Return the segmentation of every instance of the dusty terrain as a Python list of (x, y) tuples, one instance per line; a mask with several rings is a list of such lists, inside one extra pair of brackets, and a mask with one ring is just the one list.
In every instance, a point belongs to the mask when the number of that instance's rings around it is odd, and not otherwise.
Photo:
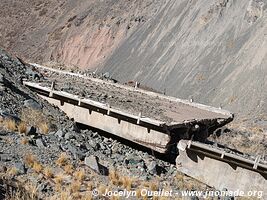
[(127, 1), (129, 2), (111, 0), (107, 1), (64, 1), (58, 0), (34, 1), (2, 0), (1, 4), (2, 8), (0, 26), (0, 44), (7, 49), (32, 62), (45, 63), (50, 61), (83, 68), (90, 68), (99, 72), (109, 72), (112, 77), (122, 82), (136, 80), (147, 86), (172, 96), (187, 99), (194, 99), (194, 101), (230, 110), (238, 114), (243, 119), (259, 118), (266, 113), (266, 66), (266, 4), (266, 0), (237, 1), (236, 0), (174, 1), (169, 0), (165, 1), (148, 0), (142, 1)]
[(157, 10), (157, 5), (162, 2), (149, 0), (145, 1), (138, 0), (126, 2), (122, 0), (117, 1), (113, 0), (103, 1), (92, 0), (88, 1), (84, 0), (80, 1), (72, 0), (68, 1), (60, 0), (31, 1), (31, 0), (22, 1), (18, 0), (3, 0), (1, 3), (2, 11), (0, 15), (1, 20), (0, 25), (0, 44), (9, 50), (17, 53), (22, 57), (35, 62), (41, 63), (51, 61), (61, 62), (68, 65), (75, 65), (84, 68), (96, 67), (109, 57), (116, 48), (138, 27), (152, 17)]
[[(229, 110), (235, 113), (236, 120), (223, 131), (217, 131), (208, 139), (249, 154), (267, 156), (267, 112), (266, 108), (267, 94), (267, 67), (267, 0), (240, 1), (236, 0), (183, 0), (179, 1), (169, 0), (136, 0), (132, 1), (118, 0), (97, 1), (51, 0), (39, 1), (1, 0), (0, 25), (0, 46), (29, 62), (62, 66), (91, 73), (104, 74), (108, 73), (109, 77), (123, 83), (139, 81), (142, 85), (165, 94)], [(43, 80), (42, 73), (26, 66), (13, 56), (12, 58), (1, 50), (0, 55), (0, 160), (0, 200), (7, 191), (4, 186), (15, 180), (34, 183), (26, 193), (43, 198), (52, 197), (56, 194), (74, 197), (73, 195), (89, 196), (86, 192), (98, 189), (119, 187), (136, 189), (140, 186), (163, 188), (186, 189), (211, 189), (177, 173), (174, 166), (150, 155), (115, 140), (104, 137), (91, 130), (81, 130), (59, 110), (43, 101), (22, 85), (22, 79), (35, 80)], [(83, 80), (75, 80), (77, 84), (62, 83), (58, 80), (58, 89), (74, 92), (80, 87), (77, 94), (113, 104), (120, 102), (119, 106), (135, 111), (132, 105), (137, 103), (133, 94), (128, 94), (132, 102), (128, 102), (125, 98), (115, 99), (106, 87), (103, 94), (92, 84), (92, 92), (87, 92)], [(102, 165), (111, 170), (111, 176), (102, 176), (84, 163), (85, 157), (97, 156)], [(166, 111), (166, 106), (156, 100), (153, 105), (148, 104), (147, 110), (141, 110), (147, 115), (153, 114), (161, 118), (171, 117)], [(78, 169), (82, 173), (74, 175), (72, 168)], [(60, 164), (56, 162), (60, 158), (69, 162)]]

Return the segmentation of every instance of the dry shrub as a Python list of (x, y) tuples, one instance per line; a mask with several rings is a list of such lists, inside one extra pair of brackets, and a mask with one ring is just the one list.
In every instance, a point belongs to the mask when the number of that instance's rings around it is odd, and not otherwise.
[(14, 167), (13, 167), (9, 169), (8, 168), (7, 173), (9, 175), (14, 176), (18, 174), (18, 169)]
[(18, 132), (21, 134), (25, 133), (24, 134), (27, 132), (27, 127), (26, 123), (22, 122), (18, 125)]
[(6, 119), (5, 121), (4, 119), (3, 125), (4, 123), (4, 127), (10, 131), (16, 131), (17, 129), (15, 120), (11, 119)]
[(64, 200), (72, 200), (72, 199), (71, 195), (69, 191), (61, 191), (59, 199), (58, 197), (54, 200), (59, 200), (57, 199)]
[(119, 200), (121, 198), (118, 196), (113, 196), (112, 195), (111, 200)]
[(184, 175), (180, 173), (177, 173), (176, 176), (176, 180), (181, 181), (185, 180), (184, 179)]
[(67, 164), (68, 160), (68, 158), (66, 154), (67, 153), (61, 153), (61, 154), (57, 160), (56, 159), (56, 164), (59, 166), (63, 166)]
[(148, 200), (148, 196), (146, 195), (147, 196), (142, 196), (142, 199), (144, 200)]
[(69, 164), (65, 166), (64, 165), (64, 169), (65, 173), (71, 175), (73, 172), (73, 165)]
[(80, 199), (85, 200), (93, 200), (92, 194), (90, 193), (85, 193), (83, 197)]
[(93, 189), (93, 183), (92, 182), (88, 182), (87, 186), (87, 190), (90, 191), (94, 190)]
[(62, 184), (64, 179), (64, 175), (62, 174), (58, 174), (60, 175), (56, 175), (56, 178), (55, 176), (54, 180), (57, 185), (61, 185)]
[(115, 170), (111, 170), (109, 173), (109, 179), (112, 183), (114, 185), (119, 185), (120, 181), (119, 182), (120, 178), (118, 174)]
[(155, 182), (156, 181), (152, 181), (151, 183), (150, 181), (149, 188), (151, 191), (158, 191), (159, 187), (159, 183)]
[(120, 180), (124, 188), (127, 188), (125, 189), (130, 190), (132, 188), (132, 184), (133, 180), (129, 177), (122, 177), (121, 180)]
[(72, 193), (72, 195), (73, 199), (81, 199), (82, 198), (82, 194), (79, 192), (75, 192), (77, 193)]
[(105, 192), (107, 188), (108, 187), (102, 184), (98, 187), (98, 190), (96, 190), (100, 193), (99, 194), (103, 195)]
[(143, 182), (142, 184), (145, 188), (149, 188), (150, 184), (148, 181)]
[(72, 193), (75, 193), (80, 191), (81, 186), (81, 182), (77, 181), (73, 181), (71, 184), (70, 189)]
[(142, 197), (142, 195), (141, 191), (142, 191), (139, 187), (136, 191), (136, 196), (138, 199)]
[(83, 181), (85, 178), (85, 171), (84, 170), (80, 170), (76, 172), (75, 172), (73, 176), (74, 176), (75, 179), (79, 181)]
[(25, 145), (29, 143), (28, 139), (26, 138), (22, 138), (20, 142), (21, 144)]
[(15, 185), (11, 182), (9, 186), (7, 195), (5, 199), (10, 200), (37, 200), (37, 187), (32, 184), (33, 183), (27, 182), (22, 184), (17, 182)]
[(176, 175), (176, 181), (175, 179), (176, 184), (179, 189), (184, 189), (185, 186), (184, 175), (178, 172)]
[(38, 127), (43, 134), (47, 134), (49, 130), (49, 123), (46, 116), (45, 117), (44, 113), (39, 110), (32, 109), (28, 108), (26, 108), (22, 110), (21, 115), (21, 119), (24, 123), (29, 125), (31, 126)]
[(53, 173), (51, 168), (49, 167), (45, 167), (47, 168), (44, 168), (43, 172), (46, 177), (48, 178), (52, 178), (53, 177)]
[(31, 154), (29, 154), (25, 156), (24, 161), (27, 166), (32, 167), (33, 167), (33, 166), (36, 161), (36, 158)]
[(34, 183), (28, 182), (25, 187), (25, 188), (29, 194), (30, 196), (29, 200), (30, 199), (37, 199), (38, 193), (38, 189), (37, 185), (32, 184)]
[[(155, 197), (159, 200), (169, 200), (171, 198), (164, 196), (159, 196), (161, 197)], [(175, 198), (175, 200), (181, 200), (181, 198)]]
[(62, 184), (60, 183), (56, 183), (55, 187), (55, 191), (59, 193), (63, 192), (62, 191)]
[(49, 127), (47, 123), (43, 123), (39, 125), (39, 128), (42, 134), (48, 134), (49, 130)]
[(33, 165), (33, 167), (32, 167), (35, 172), (40, 173), (41, 172), (43, 168), (41, 164), (35, 161)]

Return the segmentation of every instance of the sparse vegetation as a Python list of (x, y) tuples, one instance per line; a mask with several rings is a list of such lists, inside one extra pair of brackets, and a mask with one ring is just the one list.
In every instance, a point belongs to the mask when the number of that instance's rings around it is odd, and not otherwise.
[(33, 166), (36, 161), (36, 158), (31, 154), (29, 154), (25, 156), (24, 161), (27, 166), (32, 167), (33, 167)]
[(73, 165), (69, 164), (67, 165), (65, 165), (64, 168), (65, 173), (71, 175), (72, 174), (74, 170), (73, 169)]
[(59, 166), (63, 166), (67, 164), (68, 162), (68, 158), (66, 154), (67, 153), (61, 153), (61, 154), (57, 160), (56, 159), (56, 164)]
[(40, 130), (42, 134), (47, 134), (49, 131), (49, 127), (47, 123), (43, 123), (39, 125)]
[(123, 177), (121, 178), (122, 186), (128, 190), (129, 190), (133, 187), (132, 186), (133, 179), (129, 177)]
[(45, 115), (42, 111), (33, 109), (26, 108), (22, 110), (21, 115), (21, 119), (23, 124), (35, 127), (39, 129), (42, 134), (47, 134), (49, 131), (49, 123), (46, 116)]
[(73, 175), (75, 179), (79, 181), (83, 181), (85, 178), (85, 171), (82, 169), (78, 170), (78, 171), (73, 174), (75, 175)]
[(13, 167), (9, 169), (8, 169), (7, 173), (9, 174), (7, 175), (14, 176), (18, 174), (18, 169), (14, 167)]
[(21, 134), (25, 134), (27, 131), (27, 127), (26, 123), (22, 122), (18, 125), (18, 132)]
[[(15, 180), (7, 179), (9, 178), (4, 178), (0, 177), (0, 182), (2, 182), (5, 184), (6, 192), (8, 192), (4, 195), (6, 195), (6, 200), (37, 200), (37, 189), (34, 185), (29, 182), (27, 182), (23, 184)], [(3, 195), (2, 193), (1, 195)]]
[(109, 173), (109, 179), (113, 185), (119, 185), (119, 182), (120, 178), (118, 174), (115, 170), (111, 170)]
[(25, 145), (29, 143), (28, 139), (24, 137), (23, 137), (20, 142), (21, 144)]
[(152, 191), (158, 191), (159, 187), (159, 183), (155, 181), (151, 181), (150, 183), (149, 181), (149, 189)]
[(79, 192), (81, 187), (81, 182), (79, 181), (73, 181), (71, 184), (70, 189), (71, 187), (71, 192), (74, 193)]
[(3, 124), (4, 122), (4, 126), (7, 130), (12, 131), (16, 131), (17, 129), (15, 120), (11, 119), (8, 119), (4, 120)]
[(35, 172), (40, 173), (41, 172), (43, 168), (41, 164), (39, 162), (35, 161), (33, 164), (33, 167), (32, 167)]
[(61, 186), (62, 182), (63, 184), (64, 175), (63, 174), (59, 174), (55, 176), (54, 180), (56, 184)]
[(104, 194), (107, 188), (107, 186), (102, 184), (100, 184), (98, 188), (99, 195), (100, 193), (101, 195)]
[(51, 168), (49, 167), (45, 167), (43, 171), (44, 175), (48, 178), (52, 178), (53, 177), (53, 173)]

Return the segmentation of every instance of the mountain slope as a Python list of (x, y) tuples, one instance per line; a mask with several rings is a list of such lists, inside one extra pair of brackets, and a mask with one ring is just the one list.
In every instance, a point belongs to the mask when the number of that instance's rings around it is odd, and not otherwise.
[(161, 1), (157, 0), (134, 1), (114, 0), (101, 1), (93, 0), (88, 1), (60, 0), (32, 1), (2, 0), (1, 4), (3, 8), (0, 14), (0, 45), (29, 61), (44, 64), (51, 62), (62, 63), (69, 66), (77, 66), (84, 69), (99, 70), (96, 72), (107, 72), (120, 81), (136, 80), (147, 86), (163, 92), (169, 95), (187, 99), (191, 98), (195, 101), (227, 109), (237, 113), (257, 115), (261, 113), (266, 113), (266, 105), (267, 95), (266, 91), (267, 59), (267, 17), (266, 12), (267, 0), (252, 0), (248, 1), (226, 0), (182, 0), (178, 1), (172, 0)]
[(192, 98), (196, 101), (226, 108), (237, 112), (250, 113), (256, 108), (260, 111), (264, 111), (267, 98), (266, 88), (267, 62), (267, 29), (266, 2), (258, 1), (246, 1), (224, 0), (217, 1), (211, 0), (199, 1), (195, 0), (189, 1), (168, 1), (156, 17), (147, 22), (129, 37), (103, 66), (102, 71), (109, 71), (116, 78), (122, 81), (133, 79), (140, 81), (141, 83), (162, 91), (166, 90), (166, 94), (188, 99)]
[(105, 60), (118, 46), (123, 41), (142, 24), (155, 14), (161, 2), (160, 0), (149, 0), (143, 1), (137, 0), (124, 2), (124, 0), (107, 0), (103, 1), (93, 0), (80, 0), (82, 1), (70, 0), (66, 1), (62, 0), (56, 0), (34, 1), (27, 0), (23, 1), (17, 0), (2, 0), (1, 3), (2, 10), (0, 14), (0, 44), (8, 50), (16, 53), (24, 58), (33, 62), (43, 63), (50, 61), (87, 68), (92, 68), (97, 66)]

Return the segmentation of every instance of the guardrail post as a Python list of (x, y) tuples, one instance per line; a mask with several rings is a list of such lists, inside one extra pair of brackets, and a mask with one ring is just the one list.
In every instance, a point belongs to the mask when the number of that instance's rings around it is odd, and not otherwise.
[(106, 105), (108, 106), (107, 113), (107, 115), (110, 115), (110, 107), (111, 109), (110, 104)]
[(137, 123), (138, 124), (140, 124), (141, 116), (142, 118), (142, 113), (140, 112), (138, 116)]
[(53, 97), (53, 92), (55, 84), (54, 80), (51, 84), (50, 90), (51, 88), (51, 90), (49, 94), (49, 97)]

